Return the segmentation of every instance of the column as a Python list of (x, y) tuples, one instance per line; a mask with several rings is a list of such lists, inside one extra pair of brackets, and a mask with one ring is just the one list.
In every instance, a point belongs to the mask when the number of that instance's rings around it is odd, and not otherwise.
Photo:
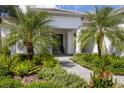
[(68, 43), (67, 50), (67, 54), (72, 54), (71, 51), (72, 50), (71, 45), (72, 41), (71, 34), (72, 33), (68, 32), (67, 37)]
[(80, 31), (81, 33), (81, 28), (80, 26), (77, 30), (76, 37), (76, 54), (79, 53), (81, 53), (80, 43), (79, 39)]

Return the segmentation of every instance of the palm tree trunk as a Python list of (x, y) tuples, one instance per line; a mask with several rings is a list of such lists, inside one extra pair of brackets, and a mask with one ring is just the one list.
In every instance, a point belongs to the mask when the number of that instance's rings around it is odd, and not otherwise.
[(103, 56), (102, 55), (102, 48), (104, 36), (105, 35), (101, 32), (99, 32), (97, 39), (98, 52), (99, 57)]
[(100, 42), (97, 42), (98, 50), (98, 54), (100, 58), (102, 54), (101, 52), (101, 49)]
[(27, 48), (27, 54), (29, 59), (32, 60), (34, 53), (33, 49), (33, 45), (32, 42), (28, 42), (26, 46)]

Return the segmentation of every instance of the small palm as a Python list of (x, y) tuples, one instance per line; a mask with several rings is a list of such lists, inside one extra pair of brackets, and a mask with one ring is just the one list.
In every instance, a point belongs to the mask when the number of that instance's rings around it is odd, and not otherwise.
[(79, 41), (81, 41), (81, 48), (83, 48), (87, 46), (92, 43), (96, 43), (98, 48), (98, 53), (100, 57), (102, 55), (102, 51), (104, 48), (105, 47), (103, 43), (104, 41), (104, 37), (107, 37), (111, 42), (111, 43), (115, 48), (120, 50), (120, 51), (124, 50), (124, 44), (122, 43), (124, 39), (124, 31), (122, 31), (122, 30), (118, 28), (118, 24), (122, 23), (123, 22), (122, 17), (123, 19), (124, 15), (118, 12), (120, 10), (115, 10), (110, 7), (106, 7), (100, 8), (95, 7), (95, 12), (93, 13), (87, 12), (85, 16), (86, 16), (87, 20), (87, 23), (84, 23), (85, 27), (86, 28), (82, 30), (80, 36)]
[(16, 7), (15, 6), (16, 14), (16, 18), (13, 18), (13, 20), (7, 20), (10, 22), (4, 23), (6, 27), (10, 28), (11, 29), (10, 33), (5, 40), (6, 40), (7, 44), (10, 46), (11, 46), (16, 43), (16, 42), (21, 40), (24, 45), (26, 46), (28, 55), (33, 55), (34, 51), (34, 47), (38, 52), (41, 52), (45, 50), (48, 50), (49, 47), (51, 47), (51, 45), (55, 45), (56, 43), (56, 41), (51, 37), (54, 35), (52, 31), (52, 27), (51, 27), (48, 25), (51, 20), (50, 21), (49, 16), (47, 12), (37, 12), (27, 7), (27, 13), (23, 13), (20, 8)]

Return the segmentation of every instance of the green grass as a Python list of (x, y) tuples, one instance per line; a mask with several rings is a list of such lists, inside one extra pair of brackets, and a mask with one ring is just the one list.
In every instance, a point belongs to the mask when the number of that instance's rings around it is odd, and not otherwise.
[(109, 55), (105, 55), (100, 58), (97, 54), (76, 54), (78, 55), (74, 55), (72, 58), (72, 60), (81, 65), (82, 66), (94, 71), (95, 72), (99, 71), (101, 69), (108, 70), (106, 71), (110, 71), (114, 74), (117, 75), (124, 75), (124, 57), (120, 57), (122, 58), (115, 56)]

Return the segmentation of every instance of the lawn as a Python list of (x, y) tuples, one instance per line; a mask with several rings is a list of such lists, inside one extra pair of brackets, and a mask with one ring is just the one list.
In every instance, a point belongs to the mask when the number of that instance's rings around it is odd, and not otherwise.
[(77, 54), (73, 56), (72, 60), (81, 65), (82, 66), (94, 71), (94, 72), (98, 72), (101, 68), (105, 70), (110, 71), (114, 74), (117, 75), (124, 75), (124, 57), (120, 57), (112, 55), (105, 55), (100, 58), (97, 54)]
[(35, 55), (34, 56), (32, 60), (27, 59), (27, 57), (23, 55), (9, 56), (0, 54), (0, 88), (77, 88), (86, 87), (87, 85), (87, 84), (84, 80), (79, 77), (75, 75), (69, 74), (62, 68), (57, 60), (55, 60), (53, 56), (49, 54)]

